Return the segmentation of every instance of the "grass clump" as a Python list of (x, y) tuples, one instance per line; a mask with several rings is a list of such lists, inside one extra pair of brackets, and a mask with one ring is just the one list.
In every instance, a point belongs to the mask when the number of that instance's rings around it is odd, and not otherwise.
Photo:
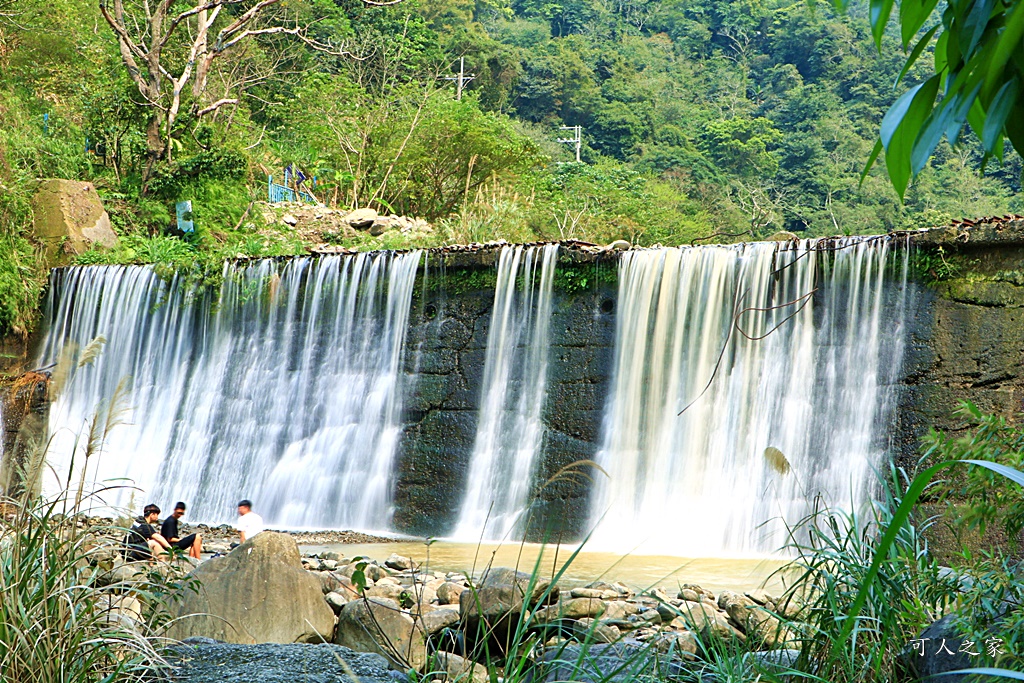
[(133, 596), (120, 593), (118, 586), (103, 586), (101, 579), (111, 548), (96, 543), (94, 533), (83, 534), (73, 518), (60, 512), (67, 500), (50, 501), (5, 501), (3, 508), (7, 513), (0, 527), (0, 646), (0, 668), (6, 680), (24, 683), (90, 683), (104, 681), (140, 681), (164, 665), (156, 639), (150, 634), (141, 611), (135, 612), (132, 606), (142, 606)]

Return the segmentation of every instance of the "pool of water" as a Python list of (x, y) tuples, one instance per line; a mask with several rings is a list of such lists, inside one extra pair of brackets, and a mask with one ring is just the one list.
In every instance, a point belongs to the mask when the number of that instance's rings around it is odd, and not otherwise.
[(569, 562), (574, 547), (511, 543), (507, 544), (487, 543), (476, 544), (436, 541), (428, 545), (421, 541), (397, 541), (393, 543), (302, 545), (304, 552), (320, 553), (332, 550), (350, 558), (361, 555), (383, 562), (392, 552), (409, 557), (430, 571), (452, 571), (479, 574), (488, 566), (513, 567), (530, 573), (536, 565), (544, 577), (550, 577), (568, 563), (559, 583), (566, 586), (582, 585), (599, 579), (610, 582), (620, 581), (634, 589), (662, 587), (674, 597), (679, 585), (687, 583), (697, 584), (716, 593), (724, 589), (743, 591), (764, 587), (770, 594), (781, 592), (786, 574), (777, 571), (788, 562), (779, 558), (688, 558), (639, 554), (621, 555), (603, 552), (580, 552)]

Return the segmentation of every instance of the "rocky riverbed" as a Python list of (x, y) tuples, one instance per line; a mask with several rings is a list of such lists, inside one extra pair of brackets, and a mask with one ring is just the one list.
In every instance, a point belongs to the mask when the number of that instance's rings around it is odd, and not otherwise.
[[(179, 578), (187, 574), (167, 608), (176, 621), (167, 635), (190, 644), (175, 655), (178, 679), (186, 681), (286, 680), (289, 671), (319, 672), (308, 681), (339, 680), (336, 668), (352, 653), (369, 653), (380, 657), (352, 660), (370, 668), (361, 678), (379, 682), (387, 664), (395, 675), (414, 670), (442, 680), (485, 681), (488, 667), (504, 677), (505, 656), (526, 647), (529, 680), (596, 680), (602, 667), (698, 667), (713, 642), (727, 642), (762, 657), (787, 659), (799, 642), (801, 600), (759, 590), (713, 592), (699, 585), (683, 583), (673, 592), (604, 581), (565, 586), (507, 567), (486, 566), (475, 572), (427, 570), (411, 558), (393, 553), (386, 557), (348, 556), (340, 551), (301, 553), (298, 542), (311, 536), (267, 531), (229, 550), (230, 528), (195, 527), (218, 554), (199, 561), (180, 560)], [(94, 558), (100, 581), (122, 596), (110, 609), (121, 619), (137, 619), (144, 613), (145, 589), (135, 587), (153, 576), (150, 563), (127, 564), (119, 557), (117, 542), (97, 534)], [(571, 654), (580, 648), (599, 656), (580, 670)]]

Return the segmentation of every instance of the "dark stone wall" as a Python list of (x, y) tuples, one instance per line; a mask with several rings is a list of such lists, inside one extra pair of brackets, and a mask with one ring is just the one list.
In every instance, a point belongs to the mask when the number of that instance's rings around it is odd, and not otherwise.
[[(416, 293), (406, 343), (403, 430), (398, 448), (393, 523), (396, 530), (409, 534), (440, 536), (450, 532), (458, 517), (474, 445), (494, 290), (489, 287), (464, 289), (465, 281), (479, 282), (482, 278), (469, 276), (474, 268), (456, 268), (429, 275), (435, 279), (429, 290)], [(611, 372), (615, 322), (615, 287), (608, 283), (569, 290), (556, 286), (551, 321), (546, 400), (542, 415), (546, 431), (535, 481), (535, 503), (528, 537), (539, 540), (546, 533), (575, 538), (587, 522), (590, 468), (582, 464), (567, 472), (562, 469), (581, 460), (593, 460), (599, 445), (602, 408)], [(561, 471), (555, 482), (541, 486)]]

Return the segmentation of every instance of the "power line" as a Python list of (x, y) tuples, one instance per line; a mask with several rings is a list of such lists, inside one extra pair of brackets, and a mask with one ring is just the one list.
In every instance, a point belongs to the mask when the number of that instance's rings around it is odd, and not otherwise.
[(575, 126), (561, 126), (560, 130), (569, 130), (574, 131), (574, 136), (571, 138), (559, 138), (557, 141), (561, 143), (573, 144), (575, 148), (575, 161), (580, 164), (581, 160), (582, 134), (582, 127), (580, 124)]
[(460, 57), (459, 63), (460, 67), (458, 76), (443, 77), (443, 80), (456, 82), (457, 86), (457, 94), (456, 99), (461, 101), (463, 91), (466, 84), (475, 79), (475, 74), (466, 74), (465, 72), (464, 57)]

